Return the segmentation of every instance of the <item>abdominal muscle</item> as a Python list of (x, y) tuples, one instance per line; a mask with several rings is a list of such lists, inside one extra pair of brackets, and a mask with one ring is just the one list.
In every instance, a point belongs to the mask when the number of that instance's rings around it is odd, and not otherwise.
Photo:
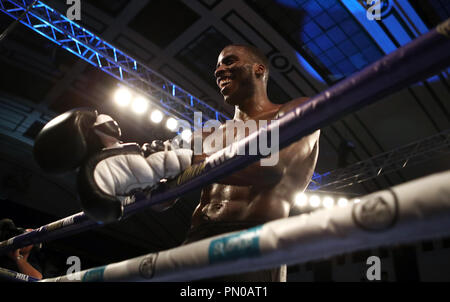
[(204, 223), (211, 222), (259, 222), (261, 223), (280, 218), (287, 217), (289, 213), (289, 204), (287, 201), (283, 203), (276, 195), (273, 188), (256, 188), (253, 186), (237, 186), (217, 184), (212, 184), (203, 189), (200, 202), (193, 214), (192, 219), (192, 229)]
[[(262, 223), (277, 219), (288, 217), (291, 204), (287, 199), (292, 199), (292, 195), (295, 190), (304, 190), (309, 181), (315, 166), (315, 161), (308, 167), (309, 173), (305, 171), (303, 180), (286, 173), (278, 183), (271, 186), (245, 186), (227, 185), (215, 183), (207, 186), (202, 191), (200, 202), (194, 212), (192, 218), (191, 229), (208, 222), (257, 222)], [(275, 112), (269, 112), (258, 118), (268, 120), (275, 116)], [(210, 154), (216, 151), (207, 147), (203, 143), (203, 149), (205, 153)], [(204, 139), (210, 134), (202, 133)], [(223, 127), (223, 133), (227, 132), (226, 127)], [(294, 169), (299, 169), (294, 162)], [(314, 158), (317, 159), (317, 153)], [(224, 140), (224, 145), (227, 145)]]

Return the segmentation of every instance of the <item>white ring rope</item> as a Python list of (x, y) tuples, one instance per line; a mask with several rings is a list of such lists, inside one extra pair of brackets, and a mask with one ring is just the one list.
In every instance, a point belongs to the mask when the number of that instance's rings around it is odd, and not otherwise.
[(185, 281), (265, 269), (287, 264), (297, 264), (341, 254), (347, 252), (440, 237), (450, 234), (450, 170), (402, 184), (361, 198), (361, 202), (342, 208), (323, 209), (310, 213), (273, 221), (247, 230), (224, 234), (168, 250), (143, 256), (61, 277), (41, 280), (45, 282), (64, 281)]

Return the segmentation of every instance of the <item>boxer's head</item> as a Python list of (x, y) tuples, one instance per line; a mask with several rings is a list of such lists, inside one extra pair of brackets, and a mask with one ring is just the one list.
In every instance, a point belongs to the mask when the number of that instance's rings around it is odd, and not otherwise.
[(216, 82), (226, 102), (232, 105), (238, 105), (240, 101), (244, 100), (250, 97), (259, 89), (266, 91), (269, 74), (269, 66), (267, 58), (259, 50), (252, 46), (240, 45), (231, 45), (224, 48), (220, 54), (217, 63), (215, 73)]

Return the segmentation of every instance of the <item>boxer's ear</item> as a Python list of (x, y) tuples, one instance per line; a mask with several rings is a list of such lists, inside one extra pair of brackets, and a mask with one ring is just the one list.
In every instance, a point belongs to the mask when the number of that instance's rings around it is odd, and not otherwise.
[(255, 63), (253, 66), (253, 68), (255, 75), (259, 78), (264, 76), (266, 69), (266, 67), (262, 64)]

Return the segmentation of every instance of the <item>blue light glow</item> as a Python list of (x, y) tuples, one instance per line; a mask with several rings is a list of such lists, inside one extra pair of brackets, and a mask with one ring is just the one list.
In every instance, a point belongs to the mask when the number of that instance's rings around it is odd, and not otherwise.
[(411, 40), (411, 39), (407, 33), (400, 24), (398, 20), (397, 20), (395, 16), (391, 15), (383, 19), (383, 23), (387, 25), (389, 29), (389, 30), (394, 36), (398, 43), (402, 46), (412, 41)]
[[(313, 70), (310, 64), (305, 64), (305, 60), (298, 54), (299, 62), (317, 79), (333, 82), (354, 73), (383, 56), (378, 46), (370, 37), (371, 32), (367, 33), (351, 14), (362, 14), (366, 19), (366, 11), (358, 1), (352, 0), (345, 1), (333, 0), (310, 0), (306, 1), (286, 0), (275, 1), (286, 8), (273, 5), (274, 10), (278, 9), (279, 13), (273, 16), (277, 16), (282, 12), (288, 19), (291, 11), (302, 11), (304, 15), (304, 24), (290, 20), (284, 28), (300, 47), (302, 47), (321, 69)], [(393, 51), (396, 47), (389, 48), (393, 43), (389, 41), (385, 43), (382, 38), (380, 44), (386, 44), (383, 50)], [(321, 72), (322, 78), (317, 74)], [(271, 10), (267, 14), (271, 16)]]
[(383, 50), (385, 54), (387, 54), (397, 49), (395, 45), (377, 23), (367, 19), (367, 14), (365, 9), (358, 1), (350, 0), (342, 0), (342, 4), (345, 5), (348, 10), (351, 11), (354, 16), (359, 22), (363, 26), (364, 26), (367, 32), (373, 36), (375, 41), (378, 45)]
[(411, 6), (408, 1), (409, 0), (397, 0), (398, 3), (402, 8), (403, 9), (398, 11), (401, 13), (404, 11), (407, 17), (411, 20), (414, 25), (414, 27), (418, 29), (420, 34), (424, 34), (429, 31), (428, 27), (424, 24), (422, 20)]
[(307, 188), (307, 190), (313, 191), (318, 190), (321, 186), (323, 182), (323, 178), (329, 175), (332, 172), (326, 172), (322, 174), (315, 172), (314, 172), (310, 182)]
[(296, 53), (297, 58), (302, 67), (314, 78), (319, 81), (323, 83), (325, 83), (324, 79), (323, 79), (311, 65), (298, 53)]

